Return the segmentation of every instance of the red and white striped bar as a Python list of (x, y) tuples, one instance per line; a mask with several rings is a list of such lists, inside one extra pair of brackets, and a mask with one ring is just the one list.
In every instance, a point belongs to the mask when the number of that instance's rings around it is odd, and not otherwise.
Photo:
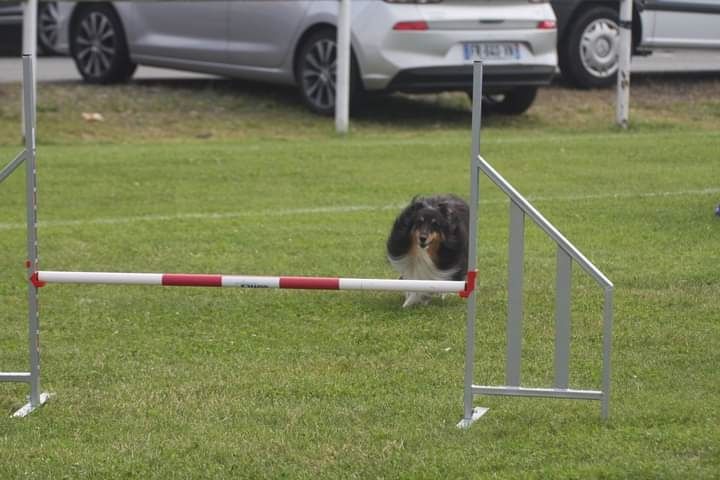
[[(200, 274), (123, 273), (115, 272), (83, 272), (37, 271), (30, 280), (39, 287), (49, 283), (146, 285), (169, 286), (209, 287), (262, 288), (336, 290), (367, 290), (442, 293), (467, 293), (467, 282), (461, 281), (370, 279), (322, 277), (282, 276), (278, 277)], [(475, 283), (471, 281), (471, 290)]]

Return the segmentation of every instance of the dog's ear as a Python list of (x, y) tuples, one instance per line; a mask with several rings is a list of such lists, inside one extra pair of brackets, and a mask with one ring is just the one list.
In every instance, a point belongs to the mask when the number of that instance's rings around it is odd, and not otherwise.
[(455, 234), (457, 228), (456, 215), (455, 211), (448, 202), (439, 202), (438, 205), (438, 210), (446, 221), (446, 225), (447, 231), (451, 234)]
[(412, 198), (410, 202), (401, 213), (397, 219), (397, 223), (398, 222), (408, 229), (413, 225), (417, 212), (423, 208), (423, 200), (417, 195)]
[(450, 206), (448, 202), (441, 202), (439, 203), (438, 204), (438, 209), (443, 216), (448, 219), (452, 218), (453, 214), (454, 216), (454, 211)]
[(423, 198), (419, 195), (415, 195), (412, 199), (410, 203), (410, 206), (412, 211), (416, 211), (421, 209), (425, 207), (426, 205), (425, 199)]

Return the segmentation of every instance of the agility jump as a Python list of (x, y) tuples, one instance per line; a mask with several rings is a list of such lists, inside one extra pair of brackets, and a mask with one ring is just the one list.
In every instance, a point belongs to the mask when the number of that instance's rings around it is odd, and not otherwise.
[(402, 280), (290, 276), (256, 276), (197, 274), (126, 273), (114, 272), (85, 272), (39, 271), (32, 274), (31, 281), (38, 288), (50, 283), (133, 285), (175, 286), (196, 287), (214, 287), (290, 289), (403, 291), (431, 293), (457, 293), (465, 299), (474, 287), (474, 282), (430, 280)]
[[(30, 368), (28, 372), (0, 372), (0, 382), (22, 382), (30, 385), (29, 402), (17, 411), (14, 416), (25, 416), (45, 403), (49, 396), (40, 389), (40, 364), (38, 298), (38, 289), (50, 283), (257, 288), (332, 290), (372, 290), (435, 293), (456, 293), (467, 300), (467, 313), (463, 402), (464, 412), (458, 428), (467, 428), (488, 410), (473, 405), (475, 395), (497, 395), (559, 398), (601, 401), (601, 418), (608, 419), (610, 394), (610, 362), (612, 346), (612, 310), (613, 284), (522, 196), (480, 156), (480, 138), (482, 83), (482, 63), (476, 62), (473, 67), (472, 141), (470, 160), (469, 234), (466, 281), (432, 280), (401, 280), (317, 277), (141, 273), (98, 272), (68, 272), (40, 270), (38, 262), (37, 217), (37, 196), (35, 158), (35, 78), (33, 54), (24, 54), (23, 59), (23, 110), (25, 114), (25, 149), (0, 172), (0, 183), (22, 163), (26, 163), (27, 232), (28, 254), (26, 265), (28, 276), (28, 337)], [(510, 220), (507, 332), (506, 386), (483, 386), (474, 384), (477, 254), (479, 183), (481, 172), (502, 190), (509, 199)], [(524, 217), (532, 219), (557, 245), (556, 317), (555, 350), (555, 381), (551, 388), (522, 387), (520, 379), (523, 300)], [(598, 390), (569, 388), (570, 337), (571, 267), (574, 261), (604, 289), (602, 389)]]

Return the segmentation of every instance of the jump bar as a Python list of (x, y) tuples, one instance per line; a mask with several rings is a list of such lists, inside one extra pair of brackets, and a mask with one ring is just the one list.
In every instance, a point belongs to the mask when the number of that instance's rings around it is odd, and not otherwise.
[(115, 272), (84, 272), (38, 271), (31, 276), (31, 281), (35, 286), (40, 287), (48, 283), (145, 285), (168, 286), (258, 288), (337, 290), (370, 290), (435, 293), (455, 293), (464, 294), (468, 293), (467, 285), (470, 284), (470, 291), (474, 286), (474, 282), (457, 281), (373, 279), (289, 276), (272, 277), (268, 276), (249, 276), (202, 274), (123, 273)]

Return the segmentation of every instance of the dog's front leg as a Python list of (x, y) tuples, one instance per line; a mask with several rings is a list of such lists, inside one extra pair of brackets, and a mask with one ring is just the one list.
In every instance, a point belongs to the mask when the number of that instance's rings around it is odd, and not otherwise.
[(429, 304), (431, 296), (425, 293), (413, 292), (406, 292), (405, 297), (405, 301), (402, 308), (406, 308), (421, 304)]

